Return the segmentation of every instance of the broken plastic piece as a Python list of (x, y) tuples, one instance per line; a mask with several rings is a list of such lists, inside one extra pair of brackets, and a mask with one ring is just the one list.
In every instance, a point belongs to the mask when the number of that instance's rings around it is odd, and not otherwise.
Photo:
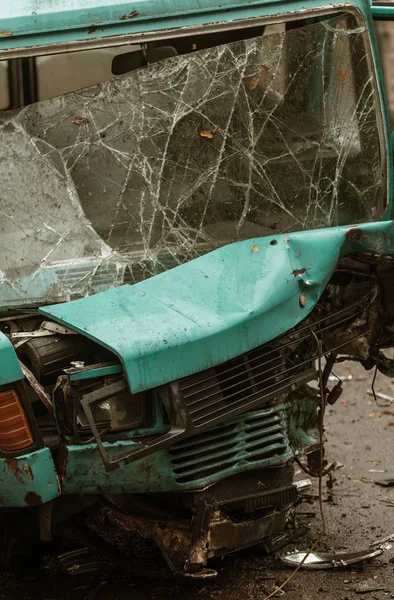
[(341, 376), (341, 375), (338, 376), (334, 375), (330, 375), (328, 379), (333, 382), (336, 381), (346, 382), (347, 381), (352, 381), (353, 377), (350, 373), (349, 375), (345, 375)]
[(301, 480), (294, 482), (294, 484), (297, 488), (298, 490), (302, 490), (311, 487), (312, 484), (310, 479), (305, 479)]
[(304, 569), (311, 570), (324, 570), (338, 568), (345, 568), (352, 565), (361, 564), (381, 556), (384, 551), (392, 548), (392, 543), (394, 540), (394, 535), (390, 535), (385, 538), (371, 544), (368, 549), (355, 552), (333, 553), (298, 551), (279, 556), (281, 562), (291, 567), (295, 567), (299, 566)]
[[(370, 549), (353, 553), (319, 553), (311, 552), (304, 561), (300, 568), (311, 570), (322, 570), (338, 568), (362, 563), (366, 561), (376, 558), (383, 553), (383, 549), (378, 548), (372, 550)], [(307, 551), (301, 551), (288, 554), (280, 557), (280, 560), (285, 564), (292, 567), (298, 566), (306, 556)]]

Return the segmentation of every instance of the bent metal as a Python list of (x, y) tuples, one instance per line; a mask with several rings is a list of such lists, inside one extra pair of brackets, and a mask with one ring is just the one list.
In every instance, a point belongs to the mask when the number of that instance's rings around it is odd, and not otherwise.
[[(372, 7), (364, 0), (346, 3), (241, 1), (188, 1), (188, 10), (180, 12), (178, 3), (135, 0), (131, 14), (119, 0), (108, 5), (85, 0), (64, 10), (63, 0), (43, 0), (32, 20), (28, 0), (17, 0), (0, 9), (0, 60), (0, 146), (0, 515), (19, 507), (18, 520), (34, 511), (42, 540), (48, 540), (77, 516), (104, 520), (125, 534), (137, 532), (156, 541), (172, 571), (197, 578), (214, 575), (208, 559), (259, 543), (269, 544), (291, 521), (299, 493), (292, 480), (295, 456), (313, 476), (321, 471), (322, 410), (341, 395), (340, 383), (330, 390), (329, 373), (336, 362), (346, 356), (392, 376), (394, 366), (382, 351), (393, 346), (394, 302), (394, 244), (390, 139), (370, 15), (391, 16), (391, 7)], [(325, 356), (322, 374), (315, 364)], [(98, 23), (89, 22), (93, 7)]]

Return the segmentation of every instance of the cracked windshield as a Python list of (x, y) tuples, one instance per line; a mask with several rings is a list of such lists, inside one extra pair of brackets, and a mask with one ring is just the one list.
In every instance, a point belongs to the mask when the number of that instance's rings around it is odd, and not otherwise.
[(258, 36), (218, 45), (182, 55), (174, 47), (172, 56), (87, 88), (27, 106), (19, 110), (0, 113), (2, 201), (0, 273), (4, 302), (38, 300), (43, 280), (49, 287), (46, 301), (74, 298), (116, 284), (138, 281), (229, 242), (278, 233), (379, 220), (384, 211), (384, 193), (373, 75), (365, 31), (353, 16), (340, 14), (305, 25), (305, 21), (265, 27)]

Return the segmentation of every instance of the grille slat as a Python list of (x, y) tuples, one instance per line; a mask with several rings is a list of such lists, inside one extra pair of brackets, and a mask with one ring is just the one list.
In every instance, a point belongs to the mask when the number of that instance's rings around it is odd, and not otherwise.
[[(292, 452), (288, 437), (286, 414), (287, 405), (283, 402), (265, 409), (247, 413), (236, 420), (230, 421), (231, 430), (224, 435), (223, 426), (189, 438), (187, 442), (183, 442), (173, 445), (169, 450), (174, 477), (178, 483), (195, 482), (210, 475), (216, 477), (221, 474), (224, 476), (237, 466), (248, 464), (251, 468), (280, 463), (287, 460), (292, 456)], [(208, 432), (209, 444), (206, 443)]]
[[(272, 367), (260, 373), (255, 373), (256, 367), (253, 367), (254, 378), (255, 377), (261, 376), (276, 369), (285, 364), (284, 360), (283, 362)], [(222, 385), (240, 376), (239, 372), (234, 374), (226, 379), (221, 379), (221, 385)], [(217, 383), (205, 387), (199, 392), (205, 392), (213, 388), (217, 387)], [(195, 392), (192, 391), (191, 393), (182, 395), (186, 400), (194, 395)], [(273, 359), (265, 362), (263, 366), (264, 368), (267, 364), (277, 360), (278, 356)], [(186, 389), (189, 389), (194, 387), (194, 385), (186, 386)], [(249, 360), (246, 366), (251, 366), (249, 365), (253, 362)], [(230, 389), (234, 386), (230, 386), (224, 389)], [(189, 406), (193, 404), (193, 402), (188, 402)], [(216, 374), (211, 377), (216, 379)], [(234, 367), (230, 370), (232, 371), (237, 367)], [(181, 390), (185, 389), (183, 386)], [(222, 391), (225, 390), (221, 387)], [(239, 366), (241, 367), (241, 363)]]
[[(224, 394), (226, 392), (240, 385), (239, 381), (227, 387), (223, 387), (223, 384), (227, 383), (230, 379), (239, 378), (243, 376), (246, 378), (248, 373), (244, 372), (238, 373), (233, 376), (225, 381), (221, 380), (220, 383), (220, 393)], [(190, 401), (189, 398), (191, 398), (198, 393), (199, 394), (203, 393), (212, 388), (217, 388), (217, 383), (201, 390), (198, 390), (198, 392), (193, 392), (187, 395), (182, 396), (187, 402), (189, 407), (193, 406), (199, 403), (203, 399), (198, 399)], [(285, 360), (278, 365), (277, 364), (273, 367), (264, 371), (258, 372), (256, 374), (253, 370), (253, 379), (255, 380), (260, 377), (272, 371), (277, 371), (280, 367), (285, 365)], [(254, 383), (261, 386), (266, 382), (274, 378), (278, 373), (274, 373), (274, 374), (265, 380)], [(203, 400), (207, 400), (218, 394), (217, 390), (215, 393), (204, 396)], [(230, 396), (227, 396), (228, 399)]]
[[(231, 409), (235, 409), (236, 407), (245, 403), (246, 402), (250, 402), (258, 399), (271, 391), (279, 391), (286, 384), (294, 381), (293, 376), (288, 378), (280, 381), (280, 385), (275, 384), (269, 387), (263, 392), (260, 391), (243, 397), (235, 402), (231, 403)], [(228, 413), (229, 407), (227, 406), (213, 410), (211, 410), (208, 414), (201, 409), (193, 412), (203, 412), (202, 416), (193, 418), (193, 421), (196, 426), (202, 425), (210, 419), (217, 418)], [(214, 407), (218, 403), (211, 403), (210, 406)]]
[[(315, 377), (314, 361), (318, 358), (318, 352), (315, 335), (331, 329), (355, 317), (365, 309), (365, 301), (361, 300), (357, 303), (297, 328), (294, 332), (280, 336), (271, 343), (261, 346), (229, 361), (191, 376), (179, 382), (179, 390), (194, 429), (205, 427), (218, 423), (221, 419), (250, 410), (258, 406), (266, 398), (267, 402), (278, 394), (290, 390), (293, 384), (305, 383)], [(334, 348), (324, 348), (323, 354), (338, 350), (340, 346)], [(346, 345), (352, 340), (345, 340), (342, 345)], [(353, 311), (354, 307), (361, 307), (358, 311)]]
[(276, 443), (268, 447), (264, 447), (257, 449), (252, 452), (248, 453), (246, 460), (251, 461), (264, 460), (265, 458), (278, 459), (277, 462), (278, 464), (280, 462), (280, 458), (286, 448), (287, 447), (283, 444)]
[[(277, 433), (278, 431), (281, 432), (282, 428), (282, 422), (280, 421), (275, 424), (275, 425), (265, 428), (266, 433), (270, 433), (273, 435)], [(251, 431), (250, 429), (246, 428), (244, 430), (248, 433), (249, 439), (253, 439), (254, 437), (259, 436), (261, 426), (257, 427)]]
[(227, 460), (228, 457), (235, 458), (238, 452), (237, 443), (235, 443), (223, 448), (218, 449), (217, 447), (208, 451), (200, 457), (191, 458), (186, 461), (184, 459), (180, 460), (179, 458), (173, 460), (172, 463), (174, 466), (174, 472), (177, 473), (187, 474), (192, 473), (194, 469), (189, 468), (198, 465), (200, 470), (205, 463), (209, 466), (212, 466), (212, 462), (213, 460), (215, 465), (220, 465), (222, 460)]
[[(212, 443), (208, 446), (202, 446), (197, 450), (194, 448), (192, 448), (192, 454), (190, 450), (182, 453), (174, 454), (172, 461), (174, 465), (189, 460), (198, 462), (211, 452), (215, 452), (217, 448), (217, 444)], [(222, 447), (224, 452), (228, 448), (234, 448), (234, 435), (227, 440), (221, 440)]]

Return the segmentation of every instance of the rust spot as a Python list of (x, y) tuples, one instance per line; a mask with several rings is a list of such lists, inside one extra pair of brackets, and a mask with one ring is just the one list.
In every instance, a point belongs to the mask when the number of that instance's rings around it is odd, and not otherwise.
[(23, 462), (21, 469), (26, 475), (29, 480), (32, 481), (33, 481), (34, 478), (33, 473), (31, 468), (28, 464), (24, 463)]
[(344, 235), (344, 238), (348, 241), (358, 241), (363, 235), (363, 230), (359, 227), (352, 227), (354, 228), (350, 228)]
[(95, 25), (91, 25), (88, 30), (88, 34), (92, 34), (93, 33), (97, 30), (97, 26)]
[(130, 19), (138, 15), (140, 13), (136, 10), (134, 10), (127, 15), (127, 14), (122, 15), (120, 18), (120, 20), (125, 20)]
[(25, 497), (25, 501), (26, 505), (31, 506), (37, 506), (43, 504), (41, 497), (36, 493), (34, 492), (28, 492)]
[(19, 466), (17, 459), (13, 458), (9, 458), (5, 460), (5, 465), (9, 471), (10, 471), (14, 474), (17, 479), (19, 483), (23, 485), (25, 482), (23, 476), (23, 472)]
[(301, 275), (305, 274), (306, 272), (310, 270), (310, 268), (303, 268), (299, 269), (294, 269), (292, 272), (292, 274), (294, 278)]
[(64, 478), (66, 472), (68, 461), (68, 452), (69, 454), (68, 447), (64, 444), (62, 444), (59, 449), (58, 454), (57, 467), (59, 476), (61, 480)]

